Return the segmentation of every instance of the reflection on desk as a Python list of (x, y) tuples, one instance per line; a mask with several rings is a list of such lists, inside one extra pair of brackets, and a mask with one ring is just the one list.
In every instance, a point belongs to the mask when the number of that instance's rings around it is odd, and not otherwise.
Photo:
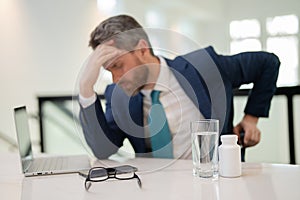
[(300, 165), (265, 164), (243, 163), (242, 170), (242, 176), (237, 178), (224, 178), (220, 177), (215, 181), (194, 177), (192, 174), (192, 164), (191, 160), (176, 160), (145, 158), (139, 158), (120, 163), (107, 160), (93, 163), (96, 166), (116, 166), (126, 164), (138, 167), (139, 171), (137, 173), (142, 180), (143, 188), (139, 189), (136, 184), (136, 180), (120, 181), (112, 179), (104, 182), (94, 183), (89, 192), (85, 191), (84, 186), (84, 178), (76, 174), (57, 175), (38, 177), (30, 177), (24, 178), (21, 173), (18, 155), (12, 154), (0, 155), (0, 159), (3, 161), (0, 167), (0, 189), (1, 199), (35, 200), (60, 199), (137, 199), (203, 199), (207, 200), (212, 199), (220, 200), (249, 199), (300, 199), (300, 190), (298, 189), (300, 184)]

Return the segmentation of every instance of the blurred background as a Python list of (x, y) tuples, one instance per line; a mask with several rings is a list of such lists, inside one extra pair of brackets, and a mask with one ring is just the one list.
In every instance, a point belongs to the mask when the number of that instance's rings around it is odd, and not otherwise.
[[(88, 46), (90, 32), (103, 20), (113, 15), (120, 14), (128, 14), (136, 18), (144, 27), (170, 30), (182, 35), (202, 47), (212, 45), (219, 54), (230, 54), (245, 51), (266, 50), (276, 53), (280, 58), (282, 63), (277, 85), (286, 89), (273, 99), (269, 119), (261, 119), (259, 125), (262, 132), (261, 142), (257, 146), (247, 149), (246, 158), (247, 162), (264, 162), (291, 163), (290, 138), (294, 144), (295, 162), (300, 164), (300, 95), (298, 89), (289, 101), (287, 96), (290, 86), (299, 86), (299, 30), (300, 2), (296, 0), (254, 0), (250, 1), (242, 0), (185, 0), (162, 1), (156, 0), (63, 0), (0, 0), (0, 89), (1, 93), (0, 114), (0, 152), (17, 152), (17, 143), (13, 117), (13, 107), (26, 104), (30, 116), (29, 120), (34, 151), (55, 154), (65, 153), (72, 154), (89, 152), (82, 137), (82, 133), (76, 118), (78, 111), (78, 103), (71, 97), (77, 94), (77, 81), (79, 73), (91, 50)], [(242, 118), (246, 96), (235, 96), (235, 119), (236, 123)], [(293, 106), (290, 110), (294, 118), (293, 131), (293, 139), (289, 135), (290, 131), (287, 102), (292, 101)], [(102, 77), (102, 84), (97, 86), (97, 92), (102, 93), (106, 84), (110, 82), (110, 77), (108, 73)], [(174, 38), (170, 45), (180, 50), (182, 44)]]

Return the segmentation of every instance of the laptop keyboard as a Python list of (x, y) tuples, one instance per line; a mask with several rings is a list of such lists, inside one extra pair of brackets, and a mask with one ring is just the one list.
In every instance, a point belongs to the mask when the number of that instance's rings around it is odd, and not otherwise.
[(48, 158), (41, 158), (35, 159), (31, 166), (30, 165), (29, 171), (34, 171), (38, 172), (47, 171), (52, 171), (64, 169), (67, 167), (68, 162), (68, 158), (66, 157), (55, 157), (51, 158), (47, 157)]

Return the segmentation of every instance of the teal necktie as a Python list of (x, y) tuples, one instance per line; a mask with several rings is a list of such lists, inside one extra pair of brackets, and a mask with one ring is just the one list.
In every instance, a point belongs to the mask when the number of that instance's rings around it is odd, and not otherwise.
[(153, 157), (158, 158), (173, 158), (173, 153), (172, 140), (168, 124), (164, 110), (161, 103), (160, 104), (159, 97), (160, 91), (153, 90), (151, 93), (152, 105), (149, 115), (148, 119), (149, 125), (150, 139), (152, 147), (152, 153)]

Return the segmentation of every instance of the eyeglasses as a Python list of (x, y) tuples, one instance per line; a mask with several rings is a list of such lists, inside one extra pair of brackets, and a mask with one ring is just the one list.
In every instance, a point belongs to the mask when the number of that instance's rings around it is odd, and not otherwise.
[(112, 168), (96, 167), (91, 168), (89, 171), (85, 181), (85, 188), (87, 191), (91, 187), (91, 183), (94, 182), (99, 182), (104, 181), (110, 178), (114, 178), (120, 180), (124, 180), (137, 179), (138, 184), (141, 189), (142, 185), (140, 178), (134, 173), (137, 171), (137, 168), (129, 165), (124, 165), (122, 166), (114, 167)]

